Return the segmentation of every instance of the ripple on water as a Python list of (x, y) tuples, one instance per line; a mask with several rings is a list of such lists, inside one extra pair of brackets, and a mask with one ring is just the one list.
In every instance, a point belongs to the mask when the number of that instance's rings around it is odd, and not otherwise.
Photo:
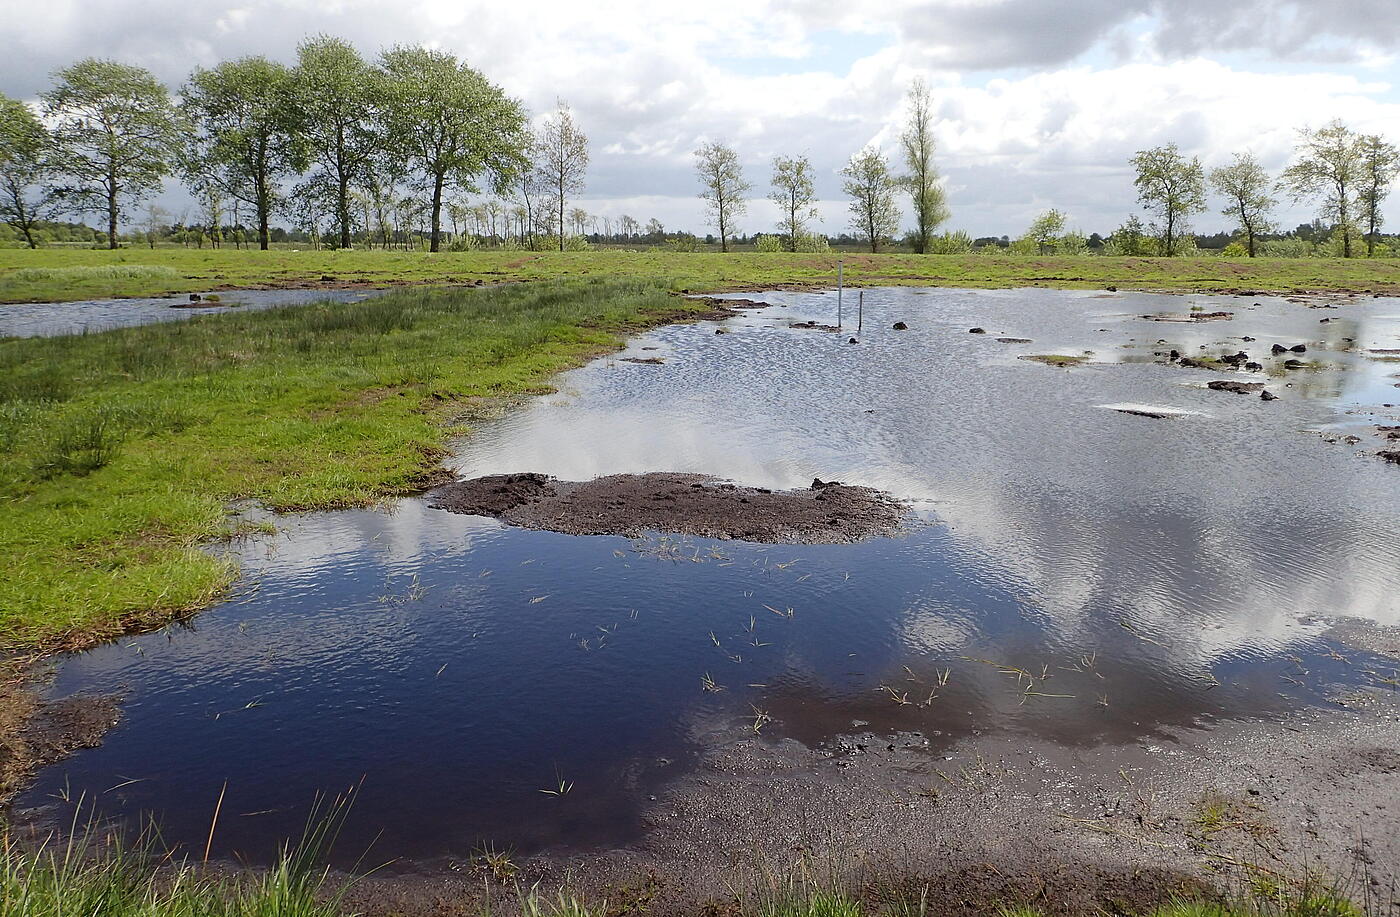
[[(313, 793), (363, 784), (342, 849), (406, 857), (466, 852), (486, 840), (523, 849), (620, 843), (638, 835), (644, 798), (714, 743), (752, 733), (756, 709), (770, 718), (762, 732), (824, 744), (854, 727), (923, 732), (935, 750), (973, 731), (1032, 735), (1078, 745), (1137, 740), (1173, 726), (1279, 714), (1365, 680), (1362, 668), (1331, 661), (1323, 632), (1331, 615), (1400, 623), (1400, 492), (1394, 467), (1302, 431), (1385, 417), (1367, 348), (1394, 346), (1400, 334), (1393, 301), (1348, 306), (1320, 325), (1314, 312), (1282, 301), (1119, 294), (1109, 312), (1090, 292), (867, 289), (860, 347), (789, 323), (834, 320), (834, 296), (770, 294), (776, 307), (727, 320), (727, 336), (707, 324), (662, 328), (559, 380), (559, 392), (480, 426), (453, 461), (463, 476), (533, 470), (571, 480), (658, 470), (702, 473), (774, 489), (806, 486), (813, 477), (870, 485), (919, 503), (927, 522), (898, 537), (848, 545), (768, 546), (700, 539), (585, 537), (521, 530), (404, 500), (391, 513), (348, 512), (284, 518), (278, 537), (241, 546), (241, 594), (181, 627), (100, 648), (62, 663), (54, 691), (123, 692), (128, 715), (104, 744), (48, 769), (20, 802), (35, 818), (65, 819), (58, 796), (87, 794), (116, 816), (156, 812), (169, 839), (202, 845), (221, 786), (229, 785), (216, 846), (259, 858), (299, 828)], [(1217, 376), (1176, 366), (1106, 359), (1067, 371), (1015, 359), (1029, 348), (1038, 353), (1266, 353), (1272, 341), (1305, 341), (1328, 356), (1323, 368), (1271, 377), (1275, 403), (1184, 385)], [(1236, 313), (1229, 321), (1163, 324), (1138, 317), (1193, 306)], [(1185, 415), (1161, 420), (1122, 413), (1124, 406), (1168, 407)], [(645, 354), (664, 359), (649, 366), (620, 360)]]

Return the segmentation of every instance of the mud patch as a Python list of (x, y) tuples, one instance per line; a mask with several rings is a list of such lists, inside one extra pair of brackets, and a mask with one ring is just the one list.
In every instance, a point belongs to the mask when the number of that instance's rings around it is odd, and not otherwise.
[(78, 749), (100, 746), (106, 734), (121, 718), (118, 698), (111, 696), (77, 695), (51, 701), (41, 701), (30, 686), (22, 681), (14, 681), (0, 688), (0, 806), (6, 805), (14, 795), (40, 768), (61, 760)]
[(613, 475), (586, 482), (567, 482), (532, 473), (487, 476), (445, 485), (429, 495), (432, 506), (454, 512), (495, 517), (517, 526), (573, 534), (636, 536), (651, 531), (767, 543), (847, 543), (896, 532), (908, 515), (908, 507), (871, 488), (817, 480), (806, 490), (777, 491), (739, 486), (703, 475), (661, 472), (636, 475)]

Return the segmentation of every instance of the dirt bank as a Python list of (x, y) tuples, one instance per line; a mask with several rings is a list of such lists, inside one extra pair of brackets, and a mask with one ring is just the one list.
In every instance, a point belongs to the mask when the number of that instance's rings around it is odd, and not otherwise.
[(10, 661), (2, 664), (6, 675), (0, 682), (0, 807), (4, 807), (40, 768), (58, 761), (79, 749), (100, 745), (107, 732), (121, 719), (118, 698), (86, 695), (77, 695), (49, 701), (41, 700), (31, 664)]
[(429, 500), (434, 507), (460, 513), (495, 517), (519, 526), (571, 534), (636, 536), (651, 531), (768, 543), (846, 543), (895, 532), (907, 516), (907, 507), (870, 488), (817, 480), (806, 490), (778, 491), (740, 486), (696, 474), (658, 472), (638, 475), (613, 475), (586, 482), (567, 482), (532, 473), (487, 476), (449, 484), (430, 493)]

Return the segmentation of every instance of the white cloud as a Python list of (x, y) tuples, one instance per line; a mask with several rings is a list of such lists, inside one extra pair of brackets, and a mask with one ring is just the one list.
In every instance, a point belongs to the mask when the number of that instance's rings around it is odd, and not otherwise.
[[(539, 112), (565, 97), (594, 141), (588, 206), (701, 230), (701, 207), (695, 199), (689, 152), (704, 139), (724, 139), (738, 146), (757, 195), (766, 191), (769, 161), (776, 153), (807, 153), (817, 167), (828, 230), (844, 221), (836, 172), (849, 154), (872, 142), (894, 152), (904, 87), (917, 74), (935, 86), (944, 171), (956, 225), (978, 234), (1018, 232), (1045, 205), (1064, 209), (1086, 230), (1108, 231), (1135, 207), (1125, 158), (1136, 149), (1172, 140), (1212, 165), (1238, 149), (1253, 149), (1274, 169), (1284, 164), (1296, 127), (1340, 116), (1362, 129), (1389, 131), (1400, 122), (1394, 56), (1400, 49), (1400, 9), (1352, 0), (1327, 3), (1193, 0), (794, 0), (727, 0), (684, 6), (629, 0), (599, 5), (527, 0), (507, 5), (438, 0), (408, 4), (369, 0), (244, 0), (234, 6), (203, 0), (0, 2), (0, 92), (31, 98), (45, 85), (47, 72), (85, 55), (109, 56), (146, 66), (175, 86), (192, 67), (255, 52), (289, 61), (300, 38), (321, 31), (346, 36), (368, 53), (395, 42), (427, 42), (461, 54)], [(746, 228), (767, 228), (768, 218), (760, 202)], [(1292, 222), (1310, 216), (1301, 206), (1284, 215)], [(1214, 229), (1223, 221), (1204, 214), (1199, 227)]]

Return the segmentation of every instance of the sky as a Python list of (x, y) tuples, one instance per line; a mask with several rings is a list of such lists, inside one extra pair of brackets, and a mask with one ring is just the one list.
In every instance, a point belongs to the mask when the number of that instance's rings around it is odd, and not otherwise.
[[(706, 230), (692, 153), (703, 141), (720, 140), (736, 147), (756, 198), (739, 228), (747, 232), (774, 230), (777, 208), (766, 200), (774, 155), (807, 155), (816, 169), (822, 228), (836, 234), (849, 225), (838, 172), (852, 154), (871, 144), (896, 157), (908, 86), (921, 75), (933, 90), (939, 165), (952, 215), (948, 227), (982, 235), (1019, 235), (1039, 211), (1058, 207), (1073, 228), (1106, 234), (1138, 209), (1128, 159), (1135, 151), (1173, 141), (1210, 169), (1247, 150), (1277, 173), (1290, 159), (1298, 129), (1339, 117), (1358, 130), (1400, 136), (1400, 0), (713, 0), (684, 4), (657, 0), (472, 2), (468, 0), (0, 0), (0, 92), (33, 101), (56, 69), (90, 55), (146, 66), (174, 89), (194, 67), (253, 53), (292, 62), (298, 41), (320, 32), (347, 38), (369, 57), (391, 44), (422, 44), (454, 51), (539, 115), (566, 101), (590, 138), (592, 158), (581, 206), (598, 215), (658, 218), (669, 229)], [(1285, 200), (1278, 217), (1286, 227), (1313, 218), (1314, 206)], [(1206, 233), (1227, 227), (1218, 200), (1193, 225)], [(188, 202), (172, 187), (162, 200), (177, 211)], [(1400, 225), (1400, 194), (1391, 224)]]

